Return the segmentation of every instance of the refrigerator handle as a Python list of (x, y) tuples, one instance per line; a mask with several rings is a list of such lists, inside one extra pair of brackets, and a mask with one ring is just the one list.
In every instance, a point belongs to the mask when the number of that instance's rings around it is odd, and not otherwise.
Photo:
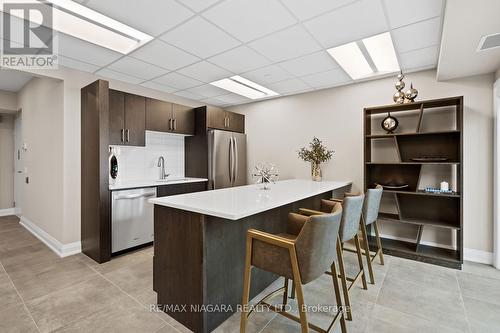
[(229, 160), (228, 158), (229, 164), (229, 169), (228, 167), (229, 175), (229, 180), (232, 186), (233, 181), (232, 177), (233, 171), (233, 141), (231, 136), (229, 139)]
[(238, 149), (237, 142), (236, 138), (233, 137), (233, 141), (234, 143), (233, 148), (234, 160), (234, 164), (233, 169), (234, 167), (233, 174), (233, 186), (236, 181), (236, 179), (238, 172)]

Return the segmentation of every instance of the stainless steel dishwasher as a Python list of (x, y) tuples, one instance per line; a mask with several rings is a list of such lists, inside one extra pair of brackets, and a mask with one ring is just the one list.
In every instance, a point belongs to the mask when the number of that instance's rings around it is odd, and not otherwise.
[(148, 199), (156, 197), (156, 187), (146, 188), (112, 191), (112, 253), (113, 253), (151, 242), (154, 240), (154, 226), (153, 205), (148, 203)]

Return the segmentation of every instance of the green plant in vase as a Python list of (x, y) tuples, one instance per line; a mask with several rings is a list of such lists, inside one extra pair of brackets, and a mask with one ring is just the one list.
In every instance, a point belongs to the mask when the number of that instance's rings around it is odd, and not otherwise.
[(334, 153), (334, 150), (328, 150), (324, 145), (323, 147), (322, 141), (315, 137), (309, 144), (309, 150), (304, 147), (298, 151), (298, 156), (304, 161), (311, 163), (311, 173), (313, 181), (321, 181), (322, 177), (321, 164), (331, 159)]

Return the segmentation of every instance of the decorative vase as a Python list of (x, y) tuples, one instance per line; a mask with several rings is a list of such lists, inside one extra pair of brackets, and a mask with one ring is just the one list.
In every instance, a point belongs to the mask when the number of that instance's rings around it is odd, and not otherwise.
[(311, 162), (311, 172), (312, 180), (315, 181), (321, 181), (322, 179), (322, 173), (321, 169), (320, 164), (315, 162)]

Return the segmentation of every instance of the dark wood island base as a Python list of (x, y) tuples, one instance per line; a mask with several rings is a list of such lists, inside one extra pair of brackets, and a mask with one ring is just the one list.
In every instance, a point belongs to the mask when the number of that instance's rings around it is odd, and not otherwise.
[[(236, 220), (226, 219), (163, 206), (155, 204), (154, 217), (154, 288), (158, 295), (158, 307), (176, 320), (195, 332), (211, 332), (235, 312), (242, 299), (242, 294), (246, 235), (246, 231), (252, 228), (272, 233), (286, 232), (287, 214), (303, 207), (319, 209), (321, 199), (331, 198), (332, 190), (301, 200)], [(279, 277), (252, 267), (251, 299), (261, 292)]]

